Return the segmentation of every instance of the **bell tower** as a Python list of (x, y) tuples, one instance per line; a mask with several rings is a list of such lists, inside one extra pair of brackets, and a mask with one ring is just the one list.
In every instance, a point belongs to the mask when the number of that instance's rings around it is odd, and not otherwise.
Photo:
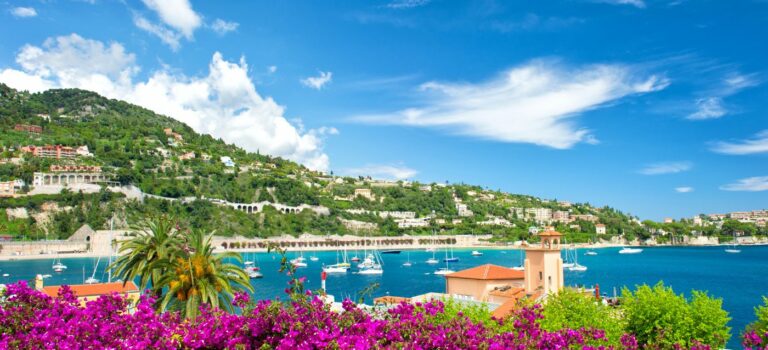
[(563, 262), (561, 256), (560, 240), (562, 236), (559, 232), (552, 230), (547, 230), (539, 234), (541, 241), (540, 246), (531, 246), (524, 251), (526, 255), (524, 264), (525, 282), (526, 293), (534, 293), (539, 292), (545, 294), (552, 294), (556, 293), (564, 286), (563, 267)]

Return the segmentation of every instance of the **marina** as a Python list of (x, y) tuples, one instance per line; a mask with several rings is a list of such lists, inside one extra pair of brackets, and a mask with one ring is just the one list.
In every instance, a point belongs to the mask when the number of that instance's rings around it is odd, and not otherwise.
[[(764, 280), (764, 274), (768, 269), (768, 246), (741, 246), (740, 254), (729, 254), (720, 246), (706, 247), (644, 247), (641, 254), (619, 254), (622, 248), (574, 249), (579, 264), (589, 268), (585, 271), (573, 271), (565, 269), (565, 285), (591, 287), (599, 283), (601, 291), (608, 296), (613, 296), (614, 290), (620, 295), (622, 286), (632, 287), (644, 283), (652, 285), (662, 281), (679, 293), (690, 294), (691, 289), (704, 290), (716, 297), (723, 298), (723, 307), (730, 313), (732, 329), (739, 331), (754, 319), (753, 308), (761, 303), (761, 296), (768, 294), (768, 287)], [(426, 263), (434, 254), (423, 250), (407, 250), (400, 254), (376, 254), (370, 261), (371, 267), (364, 267), (365, 273), (358, 273), (358, 263), (351, 263), (350, 273), (331, 273), (327, 279), (327, 292), (338, 298), (358, 298), (358, 293), (373, 283), (379, 283), (379, 288), (373, 292), (372, 297), (389, 295), (407, 297), (433, 292), (442, 292), (445, 288), (445, 278), (435, 272), (446, 267)], [(45, 281), (46, 285), (83, 283), (83, 270), (92, 271), (95, 260), (88, 258), (60, 259), (69, 268), (59, 273), (53, 272), (50, 260), (0, 261), (0, 273), (9, 275), (0, 279), (0, 283), (10, 283), (20, 280), (31, 281), (36, 274), (51, 274)], [(259, 300), (285, 296), (288, 277), (278, 273), (280, 258), (277, 254), (246, 253), (247, 261), (258, 261), (262, 278), (250, 280), (255, 289), (253, 296)], [(487, 263), (510, 267), (519, 266), (523, 251), (515, 249), (454, 249), (454, 257), (460, 257), (460, 261), (450, 263), (450, 270), (458, 271)], [(320, 277), (323, 267), (337, 264), (337, 253), (330, 251), (314, 252), (319, 262), (304, 262), (307, 266), (297, 270), (299, 275), (307, 277), (305, 285), (309, 290), (318, 290), (321, 284)], [(108, 277), (102, 262), (92, 277), (106, 281)], [(472, 250), (480, 251), (483, 255), (474, 255)], [(289, 258), (299, 255), (288, 251)], [(594, 256), (587, 252), (598, 252)], [(386, 273), (379, 272), (386, 268)]]

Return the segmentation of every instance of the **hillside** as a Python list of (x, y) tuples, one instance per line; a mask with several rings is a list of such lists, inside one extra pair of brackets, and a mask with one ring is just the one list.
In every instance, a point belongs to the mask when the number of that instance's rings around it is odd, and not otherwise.
[[(220, 234), (268, 237), (283, 234), (343, 234), (363, 231), (375, 235), (428, 234), (434, 230), (450, 234), (493, 233), (497, 240), (509, 241), (534, 238), (537, 227), (553, 225), (573, 241), (595, 240), (597, 231), (603, 239), (622, 234), (629, 239), (649, 237), (659, 229), (676, 234), (689, 234), (692, 228), (685, 222), (663, 227), (655, 223), (641, 223), (636, 219), (610, 207), (597, 208), (585, 203), (571, 203), (491, 190), (472, 185), (385, 181), (368, 178), (340, 177), (313, 171), (285, 159), (249, 152), (208, 135), (199, 135), (188, 126), (173, 119), (122, 101), (108, 99), (92, 92), (74, 89), (51, 90), (34, 94), (16, 91), (0, 83), (1, 181), (22, 180), (12, 198), (0, 199), (0, 208), (23, 208), (27, 215), (0, 215), (0, 233), (8, 232), (13, 238), (66, 237), (85, 222), (96, 228), (106, 228), (110, 217), (117, 216), (123, 226), (142, 216), (154, 213), (172, 214), (191, 224)], [(36, 194), (50, 184), (35, 184), (35, 172), (51, 175), (56, 179), (67, 173), (86, 182), (97, 169), (104, 179), (95, 182), (102, 188), (81, 193), (67, 186), (61, 194)], [(109, 191), (106, 186), (134, 186), (150, 196), (142, 201)], [(64, 151), (57, 151), (47, 146), (62, 145)], [(55, 152), (68, 152), (57, 157)]]

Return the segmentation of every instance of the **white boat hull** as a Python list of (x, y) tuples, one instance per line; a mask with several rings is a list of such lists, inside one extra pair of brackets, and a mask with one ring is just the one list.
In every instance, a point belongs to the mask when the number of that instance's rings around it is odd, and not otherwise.
[(347, 268), (341, 267), (325, 267), (327, 268), (323, 268), (323, 271), (327, 273), (345, 273), (349, 270)]
[(619, 254), (638, 254), (642, 252), (643, 250), (644, 249), (636, 248), (624, 248), (619, 251)]

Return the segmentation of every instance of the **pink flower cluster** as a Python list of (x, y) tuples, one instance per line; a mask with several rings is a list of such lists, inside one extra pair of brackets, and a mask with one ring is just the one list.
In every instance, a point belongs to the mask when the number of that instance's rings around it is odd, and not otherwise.
[[(304, 349), (578, 349), (611, 349), (603, 331), (595, 329), (568, 329), (552, 332), (542, 331), (537, 320), (542, 318), (539, 306), (523, 308), (510, 318), (500, 322), (513, 322), (512, 332), (497, 332), (462, 315), (440, 322), (435, 321), (443, 311), (443, 304), (438, 301), (415, 305), (404, 303), (385, 311), (363, 310), (347, 299), (343, 303), (343, 312), (334, 312), (316, 296), (292, 297), (290, 302), (266, 301), (251, 302), (247, 294), (237, 294), (232, 302), (241, 308), (242, 314), (231, 314), (204, 306), (196, 319), (188, 321), (173, 313), (156, 314), (152, 307), (154, 300), (143, 296), (135, 309), (129, 310), (127, 302), (119, 295), (104, 296), (82, 307), (66, 286), (61, 289), (58, 298), (51, 298), (21, 283), (9, 286), (0, 302), (0, 348), (37, 349), (53, 348), (66, 349), (254, 349), (262, 348), (299, 350)], [(621, 349), (639, 349), (634, 336), (626, 335), (621, 338)]]
[(764, 350), (768, 350), (768, 332), (766, 332), (762, 335), (756, 331), (752, 330), (744, 333), (742, 344), (745, 349)]

